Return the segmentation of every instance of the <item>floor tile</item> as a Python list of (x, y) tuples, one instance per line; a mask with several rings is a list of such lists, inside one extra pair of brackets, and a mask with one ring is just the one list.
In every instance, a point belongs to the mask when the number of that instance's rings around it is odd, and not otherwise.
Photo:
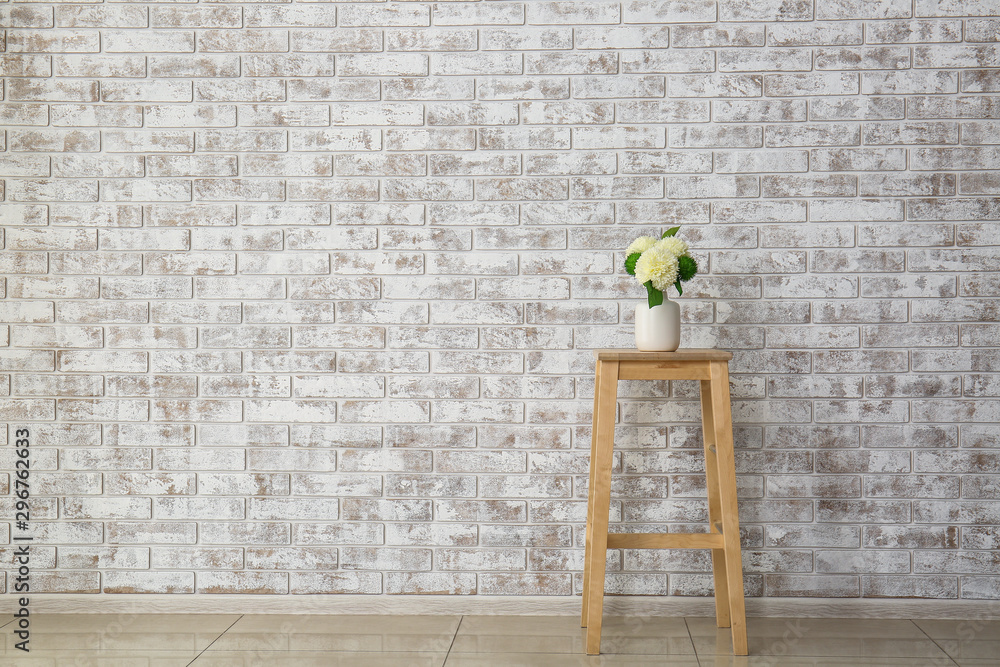
[(916, 619), (912, 622), (933, 639), (943, 639), (965, 641), (973, 641), (1000, 637), (1000, 620), (938, 620)]
[(734, 656), (715, 655), (717, 656), (699, 656), (701, 667), (955, 667), (955, 663), (948, 659), (917, 660), (913, 658), (876, 658), (872, 657), (860, 658), (855, 657), (845, 658), (814, 656)]
[[(925, 633), (911, 621), (906, 619), (875, 619), (784, 617), (748, 617), (747, 622), (748, 635), (772, 636), (809, 637), (844, 637), (903, 638), (926, 639)], [(687, 617), (687, 625), (692, 636), (705, 635), (714, 635), (721, 631), (731, 632), (730, 628), (717, 628), (715, 618), (697, 617)]]
[[(33, 648), (26, 654), (20, 651), (0, 653), (0, 667), (180, 667), (184, 667), (192, 662), (197, 653), (161, 651), (144, 652), (136, 649), (121, 651), (85, 651), (81, 650), (49, 651)], [(30, 643), (34, 644), (35, 640), (33, 636)]]
[(232, 629), (242, 631), (268, 632), (280, 628), (291, 628), (291, 631), (313, 631), (320, 630), (329, 632), (348, 633), (360, 631), (422, 633), (454, 633), (462, 617), (458, 615), (375, 615), (285, 614), (249, 614), (241, 616)]
[(940, 639), (934, 640), (948, 655), (957, 660), (985, 660), (992, 659), (995, 664), (1000, 664), (1000, 639), (965, 641), (956, 641)]
[(608, 655), (603, 653), (597, 656), (544, 653), (460, 653), (453, 650), (448, 657), (444, 667), (618, 667), (633, 666), (698, 667), (699, 663), (694, 656), (633, 655)]
[(317, 631), (288, 633), (227, 632), (208, 648), (208, 652), (223, 651), (289, 651), (380, 652), (447, 651), (452, 644), (453, 634), (428, 635), (362, 632), (358, 633), (328, 633)]
[[(580, 627), (578, 617), (556, 616), (465, 616), (452, 647), (452, 652), (466, 654), (507, 652), (515, 646), (520, 654), (540, 653), (551, 654), (583, 654), (586, 641), (586, 629)], [(633, 619), (610, 617), (603, 620), (601, 654), (693, 655), (694, 649), (682, 619), (665, 617)]]
[[(746, 622), (750, 655), (764, 657), (781, 656), (880, 659), (887, 658), (905, 658), (918, 661), (942, 660), (944, 665), (950, 662), (946, 653), (910, 621), (903, 619), (828, 619), (792, 618), (749, 618)], [(715, 655), (732, 656), (731, 630), (727, 628), (717, 628), (713, 619), (691, 619), (687, 620), (699, 657)]]
[(447, 652), (339, 652), (325, 651), (321, 652), (307, 651), (206, 651), (193, 662), (191, 667), (443, 667)]
[[(78, 651), (113, 650), (126, 651), (131, 649), (146, 651), (184, 651), (194, 655), (209, 646), (222, 633), (142, 632), (134, 632), (102, 635), (95, 632), (62, 632), (41, 630), (31, 627), (31, 644), (47, 651)], [(5, 635), (6, 649), (11, 652), (19, 640), (16, 636), (9, 633)]]
[[(789, 656), (883, 658), (944, 659), (946, 665), (948, 655), (931, 640), (839, 637), (802, 638), (797, 640), (787, 640), (781, 636), (751, 636), (747, 637), (751, 655), (764, 656)], [(729, 636), (714, 637), (694, 637), (694, 645), (699, 656), (732, 654), (732, 642)]]
[[(240, 618), (240, 614), (130, 614), (126, 613), (104, 614), (68, 614), (34, 613), (31, 616), (31, 628), (42, 631), (56, 629), (61, 631), (84, 632), (103, 632), (107, 634), (118, 634), (124, 632), (189, 632), (220, 633), (224, 631)], [(4, 626), (0, 631), (7, 631), (8, 627)]]
[[(72, 665), (72, 656), (78, 654), (99, 655), (101, 665), (106, 661), (117, 665), (118, 661), (150, 657), (163, 658), (165, 665), (189, 662), (221, 635), (240, 616), (236, 614), (46, 614), (31, 614), (31, 657), (59, 658), (61, 662)], [(14, 633), (16, 625), (8, 624), (0, 628), (5, 659), (23, 653), (14, 647), (20, 640)]]
[(1000, 621), (958, 620), (921, 620), (913, 621), (925, 632), (950, 656), (960, 663), (974, 665), (978, 661), (989, 661), (996, 665), (1000, 663)]
[(460, 616), (434, 616), (264, 615), (249, 615), (242, 618), (210, 647), (210, 651), (344, 651), (371, 652), (425, 652), (448, 651), (460, 621)]

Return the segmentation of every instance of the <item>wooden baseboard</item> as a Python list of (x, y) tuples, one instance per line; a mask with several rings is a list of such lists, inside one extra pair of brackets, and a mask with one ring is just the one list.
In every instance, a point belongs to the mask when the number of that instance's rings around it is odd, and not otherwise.
[[(449, 614), (504, 615), (575, 615), (580, 613), (581, 597), (549, 597), (405, 595), (395, 596), (339, 595), (82, 595), (39, 594), (30, 596), (31, 613), (205, 613), (334, 614)], [(747, 616), (752, 617), (879, 618), (1000, 619), (1000, 600), (949, 600), (794, 598), (748, 598), (746, 602)], [(605, 600), (605, 614), (627, 616), (714, 616), (714, 600), (710, 598), (635, 596), (607, 596)], [(0, 613), (12, 613), (17, 602), (15, 595), (0, 596)]]

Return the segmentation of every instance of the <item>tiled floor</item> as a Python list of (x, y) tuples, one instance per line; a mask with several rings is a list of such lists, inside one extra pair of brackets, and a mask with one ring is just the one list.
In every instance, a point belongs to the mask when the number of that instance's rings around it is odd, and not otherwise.
[(614, 667), (623, 665), (788, 667), (857, 667), (878, 666), (919, 667), (1000, 665), (1000, 621), (966, 621), (866, 619), (748, 618), (750, 658), (733, 658), (729, 630), (716, 628), (713, 618), (605, 618), (601, 656), (587, 656), (583, 653), (584, 633), (575, 616), (391, 616), (208, 614), (193, 615), (39, 614), (31, 616), (30, 654), (14, 649), (16, 627), (11, 619), (3, 624), (4, 644), (0, 666), (213, 667), (495, 667)]

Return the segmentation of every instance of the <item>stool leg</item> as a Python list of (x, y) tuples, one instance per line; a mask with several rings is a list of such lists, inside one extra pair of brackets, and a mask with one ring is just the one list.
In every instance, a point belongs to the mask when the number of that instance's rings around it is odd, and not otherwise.
[(585, 557), (583, 581), (582, 608), (581, 627), (587, 627), (588, 623), (589, 598), (591, 577), (592, 543), (595, 478), (597, 451), (598, 416), (602, 362), (598, 360), (596, 363), (594, 393), (594, 402), (592, 428), (592, 442), (590, 458), (587, 513), (585, 537)]
[(604, 590), (606, 569), (607, 536), (609, 519), (611, 475), (619, 364), (614, 362), (603, 362), (600, 375), (600, 382), (595, 389), (598, 393), (596, 416), (595, 455), (591, 463), (593, 472), (591, 497), (593, 508), (592, 513), (592, 529), (589, 572), (590, 571), (587, 605), (587, 654), (594, 655), (600, 653)]
[[(717, 457), (716, 452), (715, 424), (712, 403), (711, 382), (702, 380), (701, 385), (701, 398), (706, 480), (709, 515), (710, 532), (717, 531), (717, 525), (721, 527), (722, 518)], [(724, 549), (712, 549), (712, 558), (717, 627), (730, 627), (731, 623), (730, 614), (728, 581), (726, 567), (726, 553)]]
[(728, 371), (728, 365), (724, 362), (711, 362), (711, 397), (717, 455), (717, 461), (724, 542), (725, 546), (734, 655), (748, 655), (742, 566), (739, 533), (738, 511)]

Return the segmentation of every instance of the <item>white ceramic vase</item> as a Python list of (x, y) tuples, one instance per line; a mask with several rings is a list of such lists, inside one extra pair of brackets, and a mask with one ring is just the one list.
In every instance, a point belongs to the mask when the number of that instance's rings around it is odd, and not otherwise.
[(650, 308), (645, 300), (638, 302), (635, 309), (635, 336), (637, 349), (641, 351), (675, 351), (680, 345), (680, 310), (679, 305), (665, 297), (662, 304)]

